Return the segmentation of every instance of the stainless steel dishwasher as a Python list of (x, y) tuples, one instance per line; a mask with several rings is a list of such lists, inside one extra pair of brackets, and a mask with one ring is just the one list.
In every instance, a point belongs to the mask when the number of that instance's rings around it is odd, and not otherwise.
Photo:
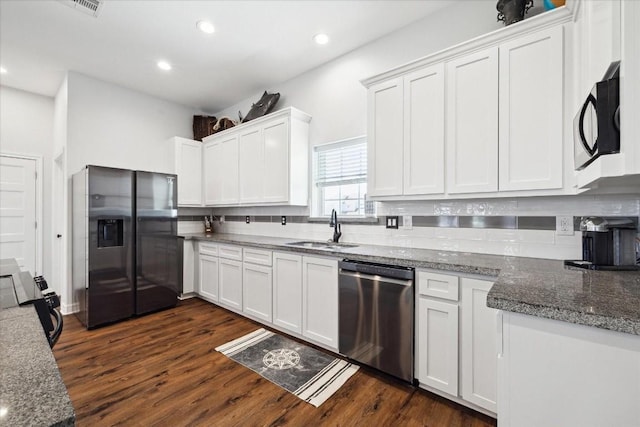
[(413, 359), (414, 351), (414, 269), (406, 267), (400, 267), (346, 260), (339, 262), (339, 352), (351, 359), (370, 366), (409, 382), (414, 380), (414, 364)]

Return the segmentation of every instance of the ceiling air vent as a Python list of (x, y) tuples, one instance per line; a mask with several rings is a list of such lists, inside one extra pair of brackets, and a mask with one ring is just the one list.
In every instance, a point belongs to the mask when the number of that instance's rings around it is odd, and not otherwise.
[(68, 6), (91, 16), (98, 17), (103, 5), (104, 0), (58, 0), (62, 3)]

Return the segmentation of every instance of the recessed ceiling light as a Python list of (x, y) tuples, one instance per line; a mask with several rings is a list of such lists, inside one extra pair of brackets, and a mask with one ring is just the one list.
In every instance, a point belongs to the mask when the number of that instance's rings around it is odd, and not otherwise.
[(172, 65), (165, 61), (158, 61), (157, 66), (161, 69), (165, 71), (168, 71), (172, 69)]
[(211, 34), (215, 32), (215, 29), (212, 23), (208, 21), (200, 20), (202, 21), (198, 21), (196, 25), (199, 30), (207, 34)]
[(328, 43), (329, 41), (329, 36), (323, 33), (318, 33), (320, 34), (316, 34), (313, 38), (316, 43), (320, 45), (323, 45)]
[(5, 74), (7, 73), (7, 69), (3, 67), (0, 67), (0, 74)]

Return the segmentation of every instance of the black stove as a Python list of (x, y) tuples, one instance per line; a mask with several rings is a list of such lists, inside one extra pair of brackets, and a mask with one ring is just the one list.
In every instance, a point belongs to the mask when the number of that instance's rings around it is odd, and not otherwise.
[(27, 272), (14, 271), (9, 274), (0, 275), (0, 309), (7, 309), (22, 306), (33, 305), (37, 313), (50, 346), (52, 349), (62, 332), (63, 322), (62, 316), (58, 309), (60, 306), (60, 299), (56, 293), (48, 289), (48, 285), (44, 277), (38, 276), (34, 278)]

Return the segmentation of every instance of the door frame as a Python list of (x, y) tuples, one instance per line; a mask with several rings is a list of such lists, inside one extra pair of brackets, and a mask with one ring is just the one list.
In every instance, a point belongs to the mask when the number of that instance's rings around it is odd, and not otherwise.
[[(52, 255), (51, 253), (52, 264), (51, 268), (52, 280), (54, 287), (61, 298), (61, 310), (63, 314), (68, 314), (74, 312), (74, 308), (70, 297), (71, 293), (71, 288), (67, 279), (70, 275), (69, 271), (68, 258), (67, 233), (69, 220), (67, 216), (68, 208), (67, 196), (68, 192), (68, 182), (66, 170), (66, 151), (64, 147), (53, 155), (51, 187), (52, 195), (51, 208), (52, 214), (51, 245)], [(59, 239), (56, 237), (57, 233), (63, 236)], [(54, 200), (59, 196), (59, 201)]]
[(43, 173), (43, 160), (42, 156), (38, 156), (8, 152), (0, 152), (0, 157), (7, 157), (35, 161), (36, 177), (35, 181), (36, 191), (35, 199), (36, 198), (35, 216), (36, 218), (36, 235), (35, 248), (36, 252), (35, 265), (35, 271), (36, 275), (42, 275), (43, 249)]

